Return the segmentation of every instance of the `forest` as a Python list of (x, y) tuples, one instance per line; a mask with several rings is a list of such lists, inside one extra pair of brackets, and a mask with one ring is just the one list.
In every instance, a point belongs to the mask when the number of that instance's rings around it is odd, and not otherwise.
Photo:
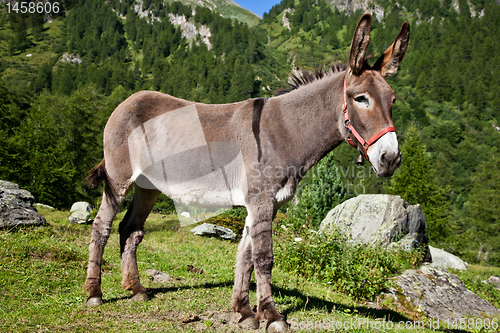
[[(294, 65), (306, 71), (333, 62), (345, 63), (355, 25), (363, 13), (359, 11), (347, 15), (324, 0), (284, 0), (270, 10), (256, 26), (225, 17), (204, 7), (183, 5), (179, 2), (143, 1), (143, 10), (149, 10), (150, 16), (142, 17), (134, 10), (134, 0), (78, 0), (64, 14), (40, 26), (13, 30), (3, 4), (0, 15), (0, 179), (15, 182), (33, 193), (39, 202), (67, 209), (76, 200), (98, 201), (100, 190), (91, 191), (83, 184), (87, 172), (102, 159), (102, 131), (109, 116), (117, 105), (134, 92), (146, 89), (160, 91), (177, 97), (205, 103), (227, 103), (255, 97), (272, 96), (275, 90), (286, 87), (287, 78)], [(431, 244), (458, 255), (468, 262), (500, 266), (500, 142), (500, 46), (496, 39), (500, 34), (500, 5), (494, 0), (376, 0), (377, 5), (384, 9), (383, 20), (373, 19), (369, 53), (380, 54), (392, 43), (403, 21), (408, 20), (411, 26), (410, 47), (398, 73), (387, 80), (397, 95), (393, 116), (403, 155), (403, 164), (391, 179), (377, 178), (367, 165), (360, 167), (353, 165), (358, 153), (345, 143), (321, 162), (331, 171), (322, 174), (342, 192), (332, 200), (317, 198), (311, 189), (316, 177), (307, 178), (298, 195), (305, 198), (302, 202), (322, 212), (358, 193), (345, 191), (348, 183), (365, 193), (390, 193), (400, 195), (412, 204), (421, 203), (427, 219)], [(209, 27), (211, 48), (198, 39), (183, 38), (181, 28), (170, 23), (168, 14), (183, 15), (195, 25)], [(305, 217), (315, 226), (320, 213)], [(159, 201), (158, 210), (170, 206), (165, 198)], [(282, 24), (284, 14), (290, 23), (289, 29)], [(64, 55), (74, 56), (73, 61), (62, 61)]]

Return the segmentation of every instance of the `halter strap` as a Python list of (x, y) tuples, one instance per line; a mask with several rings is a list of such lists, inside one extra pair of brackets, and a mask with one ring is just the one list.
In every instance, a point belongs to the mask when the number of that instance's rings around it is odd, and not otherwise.
[[(369, 161), (369, 158), (367, 154), (367, 149), (373, 144), (380, 138), (384, 135), (389, 132), (396, 132), (395, 126), (390, 126), (383, 129), (368, 140), (366, 142), (362, 137), (356, 130), (353, 126), (350, 121), (347, 105), (346, 88), (346, 77), (344, 77), (344, 87), (343, 91), (344, 99), (343, 105), (344, 121), (344, 125), (354, 136), (358, 142), (362, 145), (363, 149), (363, 154), (367, 161)], [(357, 147), (349, 136), (348, 136), (347, 140), (349, 144), (355, 148)]]

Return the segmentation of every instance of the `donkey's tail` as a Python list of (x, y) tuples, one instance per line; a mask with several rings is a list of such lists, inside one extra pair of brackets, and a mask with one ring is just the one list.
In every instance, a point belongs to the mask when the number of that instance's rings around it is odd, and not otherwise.
[(90, 170), (88, 174), (85, 179), (85, 182), (90, 189), (94, 189), (104, 182), (105, 182), (105, 186), (104, 191), (107, 197), (110, 201), (114, 208), (118, 209), (118, 202), (116, 192), (112, 182), (106, 170), (104, 157), (101, 162)]

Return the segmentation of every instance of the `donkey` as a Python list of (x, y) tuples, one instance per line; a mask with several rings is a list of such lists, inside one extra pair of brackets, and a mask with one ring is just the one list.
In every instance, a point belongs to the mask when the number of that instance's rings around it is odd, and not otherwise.
[[(296, 78), (296, 83), (291, 91), (271, 98), (256, 98), (230, 104), (210, 105), (183, 100), (159, 92), (143, 91), (134, 94), (118, 106), (109, 119), (104, 131), (104, 159), (89, 172), (88, 181), (94, 187), (105, 181), (105, 187), (100, 208), (92, 226), (87, 277), (84, 288), (89, 292), (88, 305), (102, 305), (101, 266), (104, 248), (110, 234), (113, 219), (129, 190), (135, 185), (133, 200), (123, 220), (119, 225), (122, 279), (122, 288), (132, 291), (132, 300), (147, 300), (146, 288), (140, 283), (136, 259), (136, 250), (144, 235), (144, 223), (161, 192), (181, 203), (205, 206), (229, 205), (246, 207), (248, 212), (241, 241), (238, 247), (233, 294), (231, 304), (234, 311), (241, 314), (240, 327), (258, 329), (260, 320), (267, 320), (267, 330), (286, 331), (287, 325), (283, 317), (276, 309), (271, 290), (271, 272), (273, 267), (272, 222), (278, 208), (291, 199), (299, 182), (306, 172), (327, 154), (344, 141), (349, 141), (370, 163), (378, 176), (391, 176), (400, 163), (401, 158), (392, 117), (392, 110), (395, 94), (384, 78), (396, 72), (405, 55), (409, 40), (409, 24), (405, 21), (396, 40), (371, 67), (364, 60), (370, 37), (371, 15), (365, 14), (357, 24), (350, 49), (348, 64), (345, 69), (331, 70), (312, 79)], [(257, 313), (249, 305), (250, 278), (254, 270), (257, 284)]]

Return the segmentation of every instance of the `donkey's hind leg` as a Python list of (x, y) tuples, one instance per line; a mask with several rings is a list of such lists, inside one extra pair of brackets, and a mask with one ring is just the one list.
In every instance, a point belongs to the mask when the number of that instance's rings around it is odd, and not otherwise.
[(140, 283), (136, 256), (136, 250), (144, 235), (144, 224), (155, 203), (160, 193), (158, 190), (144, 189), (138, 186), (135, 186), (134, 196), (129, 209), (119, 226), (120, 236), (121, 259), (122, 279), (122, 285), (124, 289), (132, 291), (132, 300), (147, 300), (146, 292), (146, 288)]
[[(251, 242), (251, 238), (248, 232), (248, 228), (245, 227), (240, 243), (238, 247), (236, 268), (235, 271), (235, 280), (232, 299), (232, 307), (234, 311), (241, 314), (241, 318), (239, 322), (240, 327), (246, 329), (259, 329), (259, 321), (255, 317), (255, 313), (251, 308), (249, 304), (249, 292), (251, 276), (253, 269), (252, 255)], [(250, 217), (246, 217), (248, 222)]]
[(126, 194), (114, 196), (114, 200), (105, 193), (103, 193), (102, 201), (97, 215), (92, 225), (91, 242), (89, 246), (89, 259), (86, 282), (85, 283), (85, 290), (89, 292), (89, 297), (86, 303), (88, 305), (102, 305), (101, 276), (101, 267), (104, 248), (110, 235), (113, 220)]

